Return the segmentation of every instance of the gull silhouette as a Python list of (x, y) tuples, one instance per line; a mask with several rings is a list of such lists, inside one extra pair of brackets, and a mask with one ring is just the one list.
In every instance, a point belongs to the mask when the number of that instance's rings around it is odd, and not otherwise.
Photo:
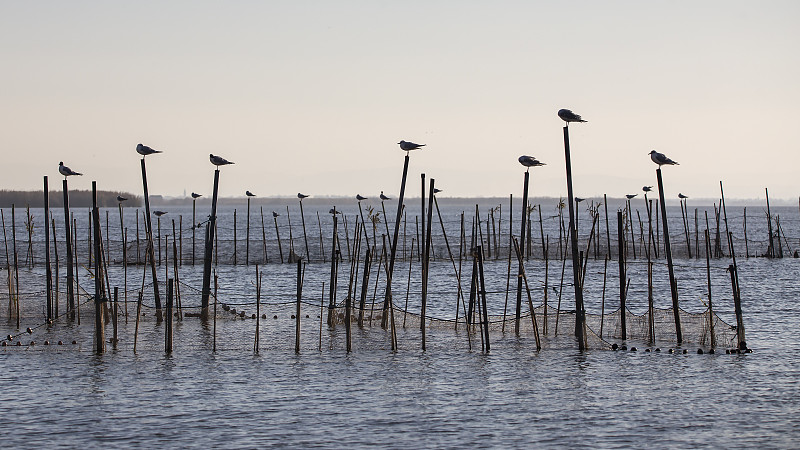
[(568, 109), (560, 109), (557, 114), (563, 120), (568, 123), (573, 122), (588, 122), (582, 119), (580, 115), (574, 113)]
[(678, 165), (678, 163), (674, 161), (665, 155), (654, 150), (652, 150), (649, 152), (652, 161), (660, 166), (665, 165)]
[(256, 195), (251, 192), (248, 189), (246, 192), (246, 196), (249, 197), (255, 197)]
[(77, 175), (79, 176), (84, 174), (76, 172), (71, 169), (63, 164), (63, 162), (59, 162), (59, 172), (65, 177)]
[(118, 195), (117, 197), (117, 201), (119, 202), (123, 202), (128, 200), (129, 199), (122, 196)]
[(222, 157), (211, 154), (210, 155), (210, 162), (216, 166), (221, 166), (225, 165), (234, 164), (233, 162), (229, 161)]
[(143, 156), (145, 156), (157, 153), (162, 153), (162, 151), (159, 151), (152, 148), (143, 144), (139, 143), (136, 148), (137, 153), (138, 153)]
[(192, 198), (195, 199), (203, 196), (200, 194), (199, 194), (192, 192), (191, 195)]
[(402, 140), (397, 144), (399, 144), (401, 149), (405, 151), (415, 150), (420, 148), (426, 145), (427, 144), (418, 144), (411, 142)]

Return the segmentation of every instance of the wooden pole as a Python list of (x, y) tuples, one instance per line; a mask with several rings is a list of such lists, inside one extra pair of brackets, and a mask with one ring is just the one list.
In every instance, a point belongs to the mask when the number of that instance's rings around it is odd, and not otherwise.
[(247, 211), (246, 234), (246, 253), (245, 257), (246, 265), (250, 266), (249, 265), (249, 253), (250, 231), (250, 199), (248, 196), (247, 201)]
[(147, 250), (149, 253), (149, 258), (151, 269), (151, 273), (153, 281), (154, 298), (156, 309), (156, 314), (157, 320), (161, 320), (161, 312), (162, 306), (158, 286), (158, 281), (154, 251), (152, 227), (150, 207), (145, 159), (144, 156), (141, 160), (141, 167), (146, 214), (145, 218), (145, 231), (148, 244)]
[(283, 257), (281, 241), (279, 233), (279, 230), (277, 222), (277, 217), (273, 211), (274, 226), (275, 226), (276, 235), (281, 263), (282, 264), (284, 263), (284, 259)]
[(670, 243), (664, 192), (660, 166), (656, 171), (658, 183), (660, 200), (661, 212), (663, 224), (665, 249), (668, 265), (669, 278), (671, 291), (673, 312), (676, 332), (676, 339), (678, 344), (682, 344), (682, 333), (680, 319), (680, 311), (677, 287), (677, 283), (675, 279), (673, 262)]
[(44, 219), (45, 243), (46, 286), (46, 293), (47, 297), (46, 312), (46, 316), (48, 323), (54, 319), (53, 312), (52, 274), (50, 256), (50, 239), (49, 224), (50, 220), (49, 205), (49, 200), (48, 177), (44, 175), (43, 180), (44, 202)]
[(263, 253), (264, 257), (263, 259), (263, 263), (266, 264), (269, 262), (268, 257), (267, 250), (266, 237), (264, 219), (263, 211), (263, 207), (260, 207), (261, 226), (262, 230), (262, 241)]
[(709, 321), (710, 339), (711, 347), (712, 349), (716, 347), (716, 341), (714, 329), (714, 318), (712, 298), (711, 269), (710, 265), (711, 249), (710, 238), (708, 229), (706, 229), (704, 234), (705, 236), (706, 263), (708, 306)]
[(67, 278), (67, 306), (68, 318), (75, 319), (75, 299), (73, 275), (74, 272), (73, 267), (72, 237), (70, 213), (69, 202), (68, 183), (66, 177), (63, 181), (63, 199), (65, 219), (65, 238)]
[(307, 232), (306, 228), (304, 212), (302, 198), (299, 201), (300, 205), (302, 225), (303, 229), (304, 240), (306, 253), (306, 261), (311, 261), (310, 257), (310, 253), (308, 243)]
[(233, 266), (237, 265), (237, 211), (238, 210), (234, 209), (233, 216)]
[(578, 251), (577, 233), (572, 178), (570, 148), (569, 141), (568, 124), (563, 127), (565, 150), (565, 159), (569, 209), (569, 226), (572, 254), (573, 278), (575, 293), (576, 314), (575, 335), (578, 341), (579, 349), (583, 351), (586, 347), (585, 324), (585, 312), (584, 308), (582, 287), (580, 283), (581, 275), (581, 268)]
[(212, 352), (216, 353), (216, 340), (217, 333), (216, 332), (217, 317), (218, 295), (218, 276), (215, 269), (214, 272), (214, 290), (213, 321), (213, 325), (212, 330), (213, 337)]
[(171, 354), (173, 350), (173, 315), (174, 287), (172, 278), (167, 280), (166, 320), (165, 321), (165, 354)]
[[(485, 349), (487, 353), (490, 351), (489, 331), (488, 312), (487, 308), (486, 291), (484, 280), (483, 261), (483, 254), (482, 245), (477, 246), (477, 254), (479, 278), (480, 285), (479, 288), (479, 297), (481, 300), (482, 309), (481, 313), (482, 317), (483, 332), (483, 336), (485, 343)], [(535, 324), (535, 316), (532, 316)]]
[(191, 226), (192, 234), (192, 265), (195, 265), (196, 259), (196, 251), (195, 247), (196, 239), (196, 230), (197, 226), (196, 215), (196, 198), (193, 198), (192, 203), (192, 228)]
[(768, 188), (765, 188), (766, 197), (767, 213), (768, 222), (769, 244), (769, 248), (767, 254), (768, 258), (775, 258), (775, 250), (773, 234), (772, 219), (770, 208), (769, 197), (768, 192)]
[(627, 278), (626, 274), (625, 259), (625, 253), (622, 249), (624, 248), (623, 223), (623, 215), (621, 211), (617, 211), (618, 243), (620, 251), (618, 253), (619, 277), (619, 288), (621, 335), (622, 340), (627, 340), (626, 313), (626, 291), (625, 287)]
[(746, 221), (747, 223), (746, 207), (744, 207), (743, 214), (743, 225), (744, 239), (746, 250), (746, 258), (749, 258), (749, 251), (747, 234), (747, 230)]
[(143, 298), (143, 292), (140, 290), (138, 294), (135, 325), (134, 340), (134, 345), (133, 350), (134, 354), (136, 353), (138, 338), (139, 322), (140, 322), (142, 302)]
[(102, 305), (104, 294), (102, 287), (102, 266), (100, 252), (100, 227), (99, 210), (97, 204), (97, 200), (96, 181), (92, 181), (92, 213), (94, 232), (94, 271), (95, 289), (94, 293), (95, 315), (95, 347), (96, 353), (101, 354), (105, 352), (104, 322), (103, 311)]
[(422, 299), (421, 304), (420, 327), (422, 335), (422, 350), (426, 351), (426, 332), (425, 325), (427, 301), (427, 289), (430, 260), (430, 254), (432, 227), (432, 216), (435, 180), (431, 177), (429, 185), (429, 191), (427, 215), (427, 229), (425, 233), (426, 237), (425, 246), (423, 278), (422, 283)]
[[(217, 168), (214, 173), (214, 184), (212, 202), (212, 210), (207, 227), (205, 248), (204, 257), (204, 264), (201, 307), (201, 318), (207, 319), (209, 303), (210, 291), (211, 271), (215, 233), (216, 229), (216, 213), (218, 193), (219, 177), (220, 172)], [(215, 287), (216, 285), (216, 275), (215, 277)], [(215, 296), (215, 306), (216, 304), (216, 294)]]
[(55, 218), (51, 218), (50, 223), (52, 227), (53, 250), (54, 250), (55, 276), (54, 278), (55, 282), (54, 293), (55, 291), (54, 302), (54, 314), (56, 318), (60, 317), (59, 310), (59, 275), (60, 271), (57, 238), (55, 222)]
[[(389, 269), (387, 273), (386, 291), (383, 308), (384, 313), (383, 316), (386, 316), (385, 312), (391, 308), (393, 309), (392, 290), (393, 271), (397, 252), (397, 244), (399, 237), (400, 221), (403, 211), (403, 203), (409, 163), (409, 153), (406, 152), (399, 196), (398, 197), (398, 205), (396, 214), (395, 227), (393, 233), (389, 258)], [(393, 330), (395, 326), (393, 322), (392, 326)]]
[(338, 254), (337, 243), (338, 223), (338, 219), (335, 206), (333, 207), (333, 222), (331, 256), (332, 254), (330, 272), (329, 295), (329, 302), (327, 320), (328, 327), (332, 327), (335, 323), (334, 318), (336, 303), (336, 290)]
[[(541, 344), (536, 315), (532, 302), (529, 285), (525, 271), (523, 269), (522, 277), (525, 283), (528, 303), (537, 349), (537, 351), (541, 350)], [(521, 260), (522, 256), (521, 248), (516, 241), (514, 241), (517, 258)], [(485, 289), (483, 293), (484, 301), (483, 305), (484, 311), (484, 315), (488, 322), (488, 315), (486, 314)], [(481, 258), (480, 256), (481, 252), (479, 247), (479, 266), (482, 266)], [(488, 344), (488, 323), (486, 329), (486, 341)], [(483, 280), (481, 280), (481, 288), (483, 289)], [(483, 277), (483, 273), (481, 269), (481, 278)]]
[(524, 260), (526, 245), (525, 247), (526, 227), (528, 198), (529, 182), (529, 170), (525, 170), (524, 181), (521, 218), (520, 241), (519, 245), (522, 256), (518, 262), (517, 287), (517, 292), (514, 327), (515, 335), (519, 336), (522, 296), (522, 274), (524, 270)]
[(254, 353), (257, 354), (259, 353), (260, 341), (260, 320), (261, 316), (260, 309), (261, 287), (261, 277), (259, 273), (258, 265), (256, 265), (256, 324), (254, 340)]
[[(300, 318), (301, 310), (302, 288), (303, 281), (302, 274), (302, 259), (298, 257), (297, 264), (297, 276), (296, 280), (297, 288), (296, 314), (295, 315), (296, 319), (295, 324), (296, 331), (295, 336), (295, 353), (298, 354), (300, 353), (300, 327), (301, 323)], [(304, 235), (305, 233), (305, 226), (304, 228)]]

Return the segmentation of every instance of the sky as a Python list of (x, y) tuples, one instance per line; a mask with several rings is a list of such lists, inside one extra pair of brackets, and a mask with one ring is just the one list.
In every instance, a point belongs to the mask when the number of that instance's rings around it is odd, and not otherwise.
[(82, 1), (0, 2), (0, 140), (5, 168), (0, 189), (41, 189), (44, 174), (57, 186), (59, 161), (86, 175), (69, 180), (72, 189), (89, 189), (94, 179), (100, 189), (142, 192), (140, 165), (135, 146), (140, 142), (165, 152), (147, 158), (149, 193), (176, 197), (193, 191), (209, 195), (214, 182), (209, 152), (236, 162), (221, 171), (220, 195), (294, 196), (298, 191), (315, 196), (398, 195), (404, 155), (397, 144), (402, 139), (427, 145), (411, 155), (408, 196), (419, 196), (421, 172), (451, 197), (521, 195), (524, 170), (516, 158), (531, 154), (548, 165), (532, 170), (531, 196), (566, 196), (562, 123), (555, 112), (568, 107), (589, 121), (570, 127), (575, 196), (620, 196), (657, 183), (649, 152), (656, 148), (681, 164), (663, 169), (666, 196), (718, 197), (720, 179), (729, 198), (763, 198), (768, 187), (771, 199), (796, 199), (800, 194), (796, 174), (800, 165), (800, 1), (582, 1), (558, 2), (520, 1), (235, 1), (116, 2)]

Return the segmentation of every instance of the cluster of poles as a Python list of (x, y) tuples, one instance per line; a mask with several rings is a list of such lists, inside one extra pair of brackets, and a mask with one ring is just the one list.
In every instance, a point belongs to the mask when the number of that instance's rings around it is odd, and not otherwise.
[[(463, 213), (461, 217), (461, 232), (459, 250), (459, 268), (456, 270), (456, 262), (450, 247), (436, 196), (435, 180), (431, 178), (426, 182), (426, 176), (421, 174), (421, 212), (419, 222), (422, 235), (411, 241), (411, 252), (413, 256), (415, 241), (418, 246), (417, 253), (421, 261), (421, 298), (420, 327), (422, 338), (422, 350), (426, 348), (426, 312), (428, 297), (428, 278), (432, 252), (433, 212), (435, 208), (441, 226), (449, 258), (457, 274), (459, 303), (456, 309), (456, 323), (458, 319), (459, 307), (470, 325), (476, 323), (480, 326), (482, 347), (489, 352), (489, 319), (487, 307), (483, 264), (487, 257), (484, 249), (482, 233), (477, 204), (472, 236), (468, 253), (472, 256), (473, 266), (468, 302), (463, 298), (460, 274), (461, 249), (466, 248)], [(575, 303), (575, 326), (574, 333), (579, 349), (587, 349), (586, 311), (584, 306), (583, 287), (586, 264), (593, 241), (596, 257), (600, 235), (598, 207), (591, 207), (593, 221), (586, 251), (579, 250), (577, 208), (582, 199), (575, 197), (573, 191), (569, 129), (569, 122), (582, 122), (579, 115), (574, 121), (559, 114), (566, 123), (563, 129), (567, 191), (568, 223), (563, 238), (559, 236), (559, 253), (566, 262), (568, 244), (571, 261)], [(165, 350), (172, 351), (172, 319), (175, 309), (180, 310), (180, 283), (178, 267), (184, 261), (175, 236), (183, 233), (176, 233), (174, 219), (172, 225), (173, 278), (166, 271), (166, 302), (162, 304), (162, 297), (159, 288), (157, 264), (161, 261), (161, 231), (159, 210), (154, 213), (158, 216), (158, 258), (156, 258), (154, 237), (148, 188), (145, 157), (157, 151), (142, 152), (141, 167), (145, 211), (144, 216), (145, 236), (144, 269), (146, 273), (149, 269), (157, 320), (162, 320), (165, 313), (168, 318), (165, 333)], [(368, 281), (377, 250), (376, 221), (372, 221), (372, 243), (370, 239), (359, 197), (359, 220), (354, 231), (352, 247), (349, 241), (349, 233), (345, 230), (348, 241), (346, 249), (350, 260), (348, 294), (344, 301), (345, 313), (344, 320), (347, 338), (347, 350), (351, 351), (351, 314), (358, 310), (357, 324), (363, 326)], [(114, 337), (109, 341), (117, 344), (117, 309), (118, 288), (111, 289), (107, 272), (110, 256), (108, 248), (104, 249), (100, 213), (97, 202), (96, 182), (92, 181), (91, 235), (93, 263), (91, 267), (94, 280), (95, 332), (96, 353), (105, 352), (104, 318), (110, 313), (114, 326)], [(422, 145), (401, 141), (401, 149), (406, 151), (393, 231), (390, 232), (388, 220), (384, 219), (386, 234), (381, 233), (383, 244), (377, 260), (379, 274), (384, 271), (386, 279), (380, 326), (391, 331), (392, 351), (397, 350), (395, 308), (392, 287), (398, 251), (399, 234), (405, 207), (404, 203), (411, 150), (418, 150)], [(648, 277), (652, 277), (652, 258), (659, 258), (660, 237), (663, 236), (665, 254), (667, 261), (677, 344), (682, 342), (679, 302), (672, 257), (661, 168), (662, 164), (654, 159), (659, 165), (656, 171), (659, 199), (654, 209), (645, 192), (645, 203), (647, 208), (648, 236), (645, 240), (642, 218), (639, 218), (641, 241), (648, 263)], [(538, 348), (541, 348), (537, 323), (527, 278), (524, 261), (531, 256), (531, 223), (530, 216), (532, 209), (528, 203), (530, 168), (543, 164), (530, 157), (523, 157), (519, 160), (526, 168), (524, 179), (520, 233), (518, 240), (510, 231), (508, 251), (509, 269), (514, 255), (517, 266), (516, 302), (514, 306), (514, 331), (519, 334), (523, 303), (523, 285), (527, 294), (527, 301)], [(215, 165), (211, 211), (207, 221), (199, 224), (196, 219), (196, 200), (199, 195), (193, 194), (192, 226), (192, 265), (195, 260), (195, 230), (205, 225), (204, 241), (202, 286), (200, 290), (201, 301), (199, 317), (204, 320), (208, 319), (211, 298), (215, 298), (213, 315), (216, 325), (216, 292), (217, 278), (214, 274), (214, 294), (211, 289), (213, 256), (217, 237), (217, 208), (220, 177), (220, 167), (231, 163), (211, 154), (211, 162)], [(66, 255), (66, 317), (73, 320), (80, 303), (76, 302), (77, 256), (77, 235), (75, 219), (71, 217), (69, 203), (68, 174), (63, 172), (65, 176), (63, 182), (63, 197), (65, 225), (64, 232)], [(54, 277), (51, 268), (50, 239), (50, 223), (53, 229), (52, 238), (55, 242), (55, 221), (50, 216), (48, 178), (44, 176), (44, 212), (46, 283), (46, 319), (49, 324), (59, 316), (57, 299), (53, 300), (53, 292), (58, 292), (59, 276)], [(341, 244), (339, 240), (339, 211), (332, 209), (333, 229), (330, 251), (331, 277), (328, 285), (329, 291), (327, 323), (333, 327), (337, 321), (335, 310), (338, 304), (336, 297), (339, 266), (343, 261)], [(721, 202), (720, 209), (725, 227), (725, 234), (732, 263), (729, 268), (733, 293), (737, 323), (738, 347), (742, 350), (746, 349), (736, 258), (734, 248), (733, 235), (729, 230), (722, 186), (720, 181)], [(631, 249), (635, 260), (636, 256), (635, 235), (629, 197), (625, 212), (617, 211), (618, 249), (620, 280), (625, 280), (628, 238), (632, 241)], [(291, 235), (288, 262), (297, 264), (298, 277), (297, 298), (297, 351), (299, 351), (299, 312), (302, 287), (303, 257), (295, 253)], [(770, 216), (768, 257), (782, 256), (780, 241), (774, 243), (773, 238), (780, 239), (780, 230), (778, 221), (778, 233), (774, 233)], [(681, 202), (683, 230), (686, 239), (688, 255), (692, 256), (688, 210), (684, 198)], [(250, 265), (250, 199), (253, 195), (248, 190), (247, 207), (247, 222), (245, 252), (245, 263)], [(10, 303), (14, 297), (13, 291), (19, 292), (19, 276), (11, 274), (12, 263), (7, 260)], [(303, 200), (306, 196), (299, 194), (306, 262), (311, 259), (303, 209)], [(127, 297), (127, 228), (122, 231), (123, 239), (122, 261), (125, 266), (125, 293)], [(715, 246), (717, 257), (721, 253), (720, 234), (720, 214), (715, 206), (717, 226)], [(545, 243), (540, 206), (539, 217), (543, 255), (547, 262), (550, 241)], [(487, 233), (494, 236), (495, 256), (499, 254), (492, 210), (489, 217), (492, 227), (490, 232), (488, 220), (486, 226)], [(273, 212), (273, 216), (281, 262), (284, 262), (277, 219), (278, 214)], [(711, 242), (708, 227), (708, 217), (706, 213), (705, 245), (707, 258), (710, 253)], [(267, 262), (266, 235), (262, 210), (261, 216), (264, 262)], [(257, 274), (257, 322), (260, 315), (261, 276)], [(625, 311), (626, 283), (620, 282), (620, 308)], [(137, 332), (145, 280), (143, 275), (137, 308)], [(611, 244), (606, 198), (606, 239), (610, 257)], [(361, 295), (358, 299), (355, 295), (359, 270), (363, 270)], [(695, 256), (698, 252), (699, 241), (697, 229), (697, 210), (695, 210)], [(120, 228), (123, 228), (123, 198), (119, 200)], [(325, 258), (321, 222), (320, 225), (320, 246), (323, 262)], [(54, 244), (56, 273), (59, 273), (58, 260), (58, 246)], [(16, 310), (17, 328), (19, 328), (19, 301), (16, 295)], [(625, 339), (625, 313), (621, 315), (622, 325), (622, 338)], [(236, 261), (236, 228), (234, 228), (234, 265)], [(110, 246), (108, 239), (108, 213), (106, 219), (106, 247)], [(18, 265), (16, 248), (14, 248), (13, 254), (15, 270)], [(362, 241), (366, 244), (362, 263), (360, 256)], [(649, 297), (650, 318), (652, 322), (652, 292)], [(492, 238), (485, 240), (491, 256)], [(138, 239), (138, 217), (137, 213), (137, 262), (139, 262)], [(259, 324), (257, 323), (255, 350), (258, 349), (258, 334)], [(16, 247), (16, 230), (12, 226), (13, 242)], [(107, 304), (112, 297), (114, 301), (113, 307), (108, 309)], [(382, 196), (381, 207), (385, 219), (386, 213)], [(32, 248), (29, 243), (29, 259), (33, 259)], [(655, 234), (652, 224), (654, 214), (656, 219)], [(661, 232), (658, 224), (660, 208), (661, 214)], [(408, 302), (408, 289), (406, 289), (406, 311)], [(713, 312), (709, 296), (709, 309)], [(12, 224), (15, 218), (12, 207)], [(558, 228), (561, 235), (563, 226)], [(745, 243), (747, 241), (745, 225)], [(17, 283), (12, 287), (12, 280)], [(5, 225), (3, 217), (4, 234)], [(377, 288), (378, 278), (375, 282)], [(359, 304), (355, 306), (356, 299)]]

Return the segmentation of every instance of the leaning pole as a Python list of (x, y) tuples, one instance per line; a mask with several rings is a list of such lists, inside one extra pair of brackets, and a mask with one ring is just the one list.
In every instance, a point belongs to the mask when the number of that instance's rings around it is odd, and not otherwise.
[(674, 320), (676, 332), (676, 340), (678, 344), (682, 344), (682, 332), (681, 328), (679, 303), (676, 279), (675, 281), (674, 269), (670, 244), (664, 193), (661, 170), (660, 166), (656, 170), (659, 192), (663, 226), (664, 236), (665, 251), (667, 259), (673, 309)]
[(161, 321), (162, 307), (159, 292), (153, 242), (151, 217), (149, 197), (145, 159), (143, 156), (141, 162), (141, 166), (145, 207), (146, 211), (145, 230), (146, 237), (148, 242), (147, 249), (153, 283), (154, 298), (156, 309), (156, 316), (157, 320)]
[(201, 312), (201, 318), (206, 319), (208, 315), (208, 310), (210, 294), (211, 264), (212, 266), (213, 247), (216, 225), (216, 212), (218, 193), (219, 176), (220, 170), (217, 168), (214, 173), (214, 179), (212, 203), (212, 208), (210, 217), (207, 226), (204, 260), (203, 281), (202, 289)]
[(583, 350), (587, 347), (585, 332), (585, 313), (581, 280), (581, 265), (579, 260), (577, 231), (575, 227), (575, 204), (573, 192), (570, 150), (568, 123), (563, 128), (565, 155), (566, 175), (568, 195), (569, 215), (569, 228), (572, 256), (573, 281), (575, 292), (576, 316), (575, 331), (575, 335), (578, 341), (579, 349)]

